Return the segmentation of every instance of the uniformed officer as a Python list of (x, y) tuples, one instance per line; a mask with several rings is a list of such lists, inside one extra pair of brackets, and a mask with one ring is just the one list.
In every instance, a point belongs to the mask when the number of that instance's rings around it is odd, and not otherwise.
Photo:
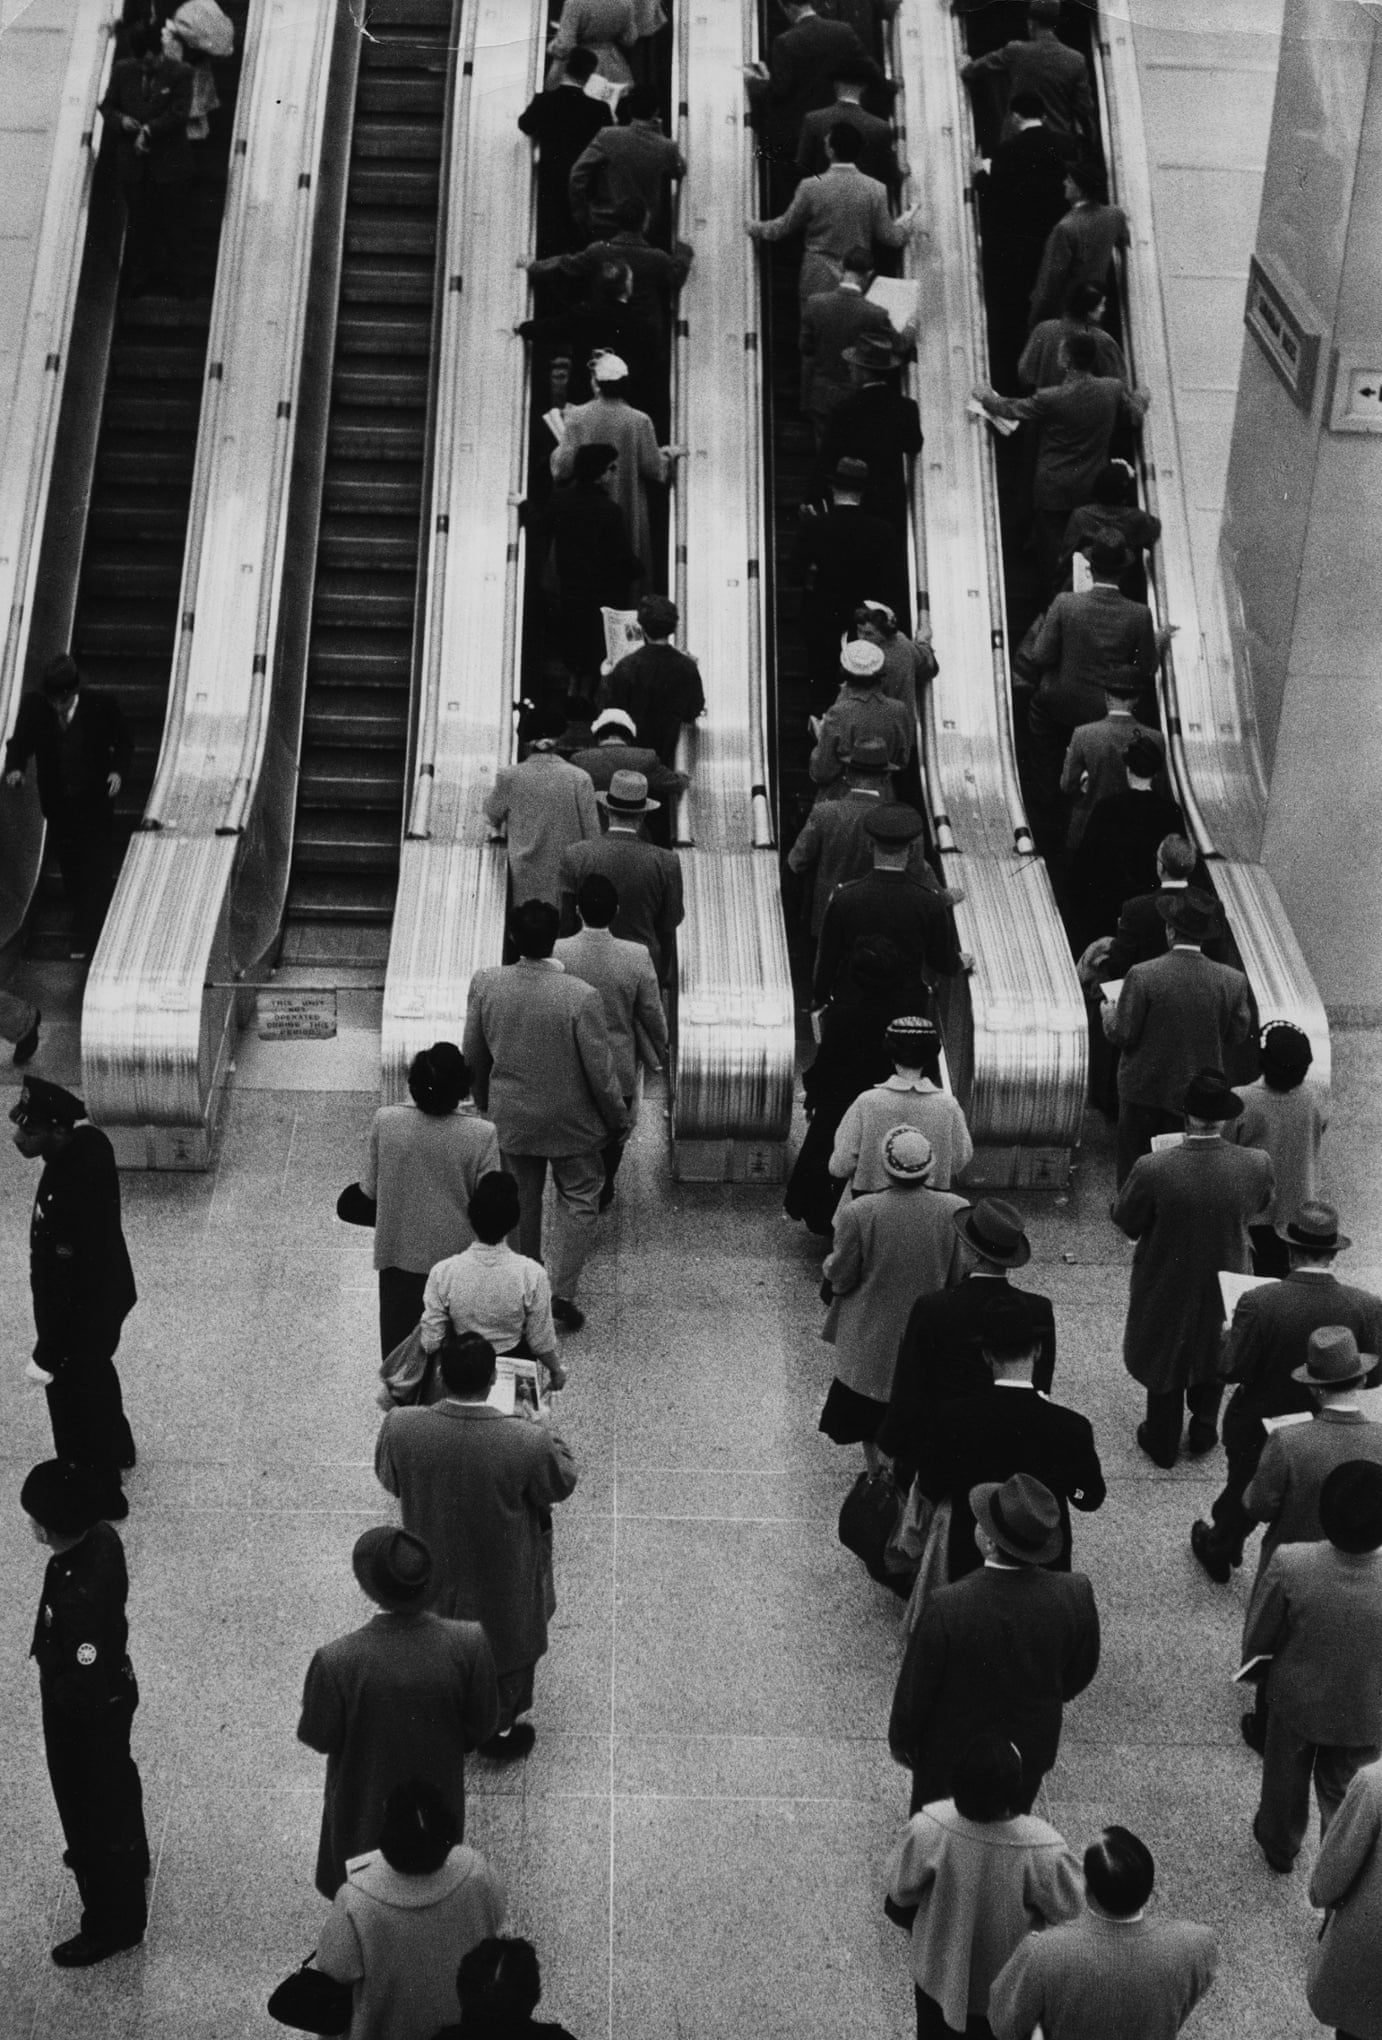
[(31, 1651), (40, 1672), (44, 1740), (50, 1778), (67, 1846), (64, 1860), (76, 1877), (83, 1908), (79, 1933), (52, 1948), (52, 1961), (64, 1967), (86, 1967), (140, 1942), (147, 1920), (145, 1882), (150, 1868), (139, 1773), (130, 1752), (130, 1729), (139, 1694), (127, 1649), (127, 1574), (121, 1538), (103, 1517), (99, 1476), (87, 1469), (51, 1459), (31, 1469), (19, 1497), (37, 1542), (51, 1548)]
[(100, 1471), (104, 1478), (102, 1515), (118, 1520), (129, 1513), (120, 1482), (121, 1470), (135, 1465), (135, 1447), (124, 1411), (119, 1378), (113, 1363), (123, 1324), (137, 1294), (121, 1223), (119, 1182), (111, 1143), (102, 1132), (87, 1123), (84, 1103), (64, 1087), (27, 1075), (20, 1100), (10, 1113), (20, 1154), (44, 1161), (30, 1226), (30, 1274), (37, 1339), (30, 1372), (45, 1383), (55, 1451), (59, 1458)]

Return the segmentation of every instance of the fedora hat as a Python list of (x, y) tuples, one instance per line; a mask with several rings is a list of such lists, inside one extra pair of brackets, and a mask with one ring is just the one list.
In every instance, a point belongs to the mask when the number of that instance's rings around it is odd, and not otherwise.
[(865, 832), (873, 840), (894, 844), (911, 842), (923, 834), (925, 826), (922, 816), (914, 809), (902, 803), (881, 804), (865, 814), (862, 825)]
[(969, 1506), (976, 1520), (1002, 1552), (1024, 1564), (1035, 1566), (1046, 1564), (1059, 1555), (1063, 1543), (1059, 1506), (1051, 1491), (1032, 1475), (1019, 1472), (1003, 1483), (987, 1482), (970, 1489)]
[(1157, 894), (1156, 911), (1176, 934), (1197, 942), (1205, 940), (1219, 932), (1221, 918), (1218, 903), (1213, 896), (1198, 888), (1189, 887), (1184, 891)]
[(882, 1149), (883, 1166), (889, 1177), (901, 1183), (923, 1183), (930, 1175), (934, 1161), (934, 1148), (928, 1137), (919, 1128), (904, 1124), (891, 1129), (884, 1137)]
[(847, 771), (870, 776), (883, 777), (891, 770), (886, 743), (881, 738), (863, 737), (855, 742), (845, 761)]
[(1031, 1248), (1023, 1227), (1020, 1213), (1011, 1205), (999, 1199), (985, 1198), (954, 1213), (951, 1221), (962, 1239), (984, 1258), (998, 1265), (1013, 1268), (1024, 1266), (1030, 1258)]
[(1382, 1466), (1370, 1461), (1349, 1460), (1336, 1465), (1326, 1477), (1320, 1489), (1319, 1514), (1322, 1533), (1335, 1548), (1357, 1555), (1373, 1551), (1382, 1545)]
[(1275, 1227), (1278, 1237), (1288, 1245), (1315, 1252), (1344, 1251), (1352, 1245), (1351, 1238), (1339, 1231), (1337, 1209), (1324, 1201), (1310, 1201), (1300, 1206), (1292, 1219)]
[(608, 791), (596, 791), (596, 801), (612, 816), (634, 816), (656, 811), (662, 803), (649, 798), (647, 778), (642, 772), (620, 769), (613, 773)]
[(1186, 1089), (1182, 1103), (1182, 1110), (1187, 1116), (1206, 1121), (1223, 1122), (1236, 1119), (1244, 1110), (1242, 1101), (1232, 1089), (1221, 1071), (1205, 1068), (1197, 1072)]
[(887, 372), (898, 367), (898, 352), (891, 340), (885, 336), (865, 333), (861, 335), (856, 343), (843, 351), (842, 358), (848, 364), (866, 369)]
[(1304, 1365), (1292, 1371), (1292, 1379), (1304, 1385), (1326, 1388), (1340, 1388), (1363, 1382), (1377, 1364), (1378, 1355), (1360, 1353), (1354, 1333), (1344, 1326), (1326, 1325), (1310, 1333), (1307, 1344), (1307, 1358)]
[(390, 1525), (371, 1528), (360, 1535), (352, 1551), (352, 1567), (358, 1583), (370, 1598), (386, 1608), (408, 1606), (418, 1601), (428, 1588), (432, 1575), (432, 1555), (425, 1542), (411, 1533)]

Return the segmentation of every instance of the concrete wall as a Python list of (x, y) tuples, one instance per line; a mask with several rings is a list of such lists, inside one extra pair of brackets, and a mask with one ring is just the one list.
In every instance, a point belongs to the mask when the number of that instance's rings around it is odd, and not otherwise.
[(1231, 448), (1222, 549), (1224, 575), (1272, 775), (1263, 853), (1327, 1004), (1334, 1012), (1382, 1010), (1382, 759), (1377, 702), (1382, 636), (1382, 437), (1332, 432), (1327, 425), (1333, 349), (1382, 341), (1382, 44), (1375, 12), (1354, 0), (1287, 0), (1258, 241), (1259, 256), (1287, 282), (1323, 334), (1315, 394), (1307, 412), (1298, 406), (1253, 338), (1246, 345)]

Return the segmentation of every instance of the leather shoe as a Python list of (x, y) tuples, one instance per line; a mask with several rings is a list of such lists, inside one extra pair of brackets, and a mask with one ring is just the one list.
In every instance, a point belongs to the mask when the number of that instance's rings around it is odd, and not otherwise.
[(30, 1029), (15, 1043), (12, 1060), (15, 1067), (22, 1067), (28, 1063), (36, 1052), (39, 1042), (39, 1035), (42, 1016), (40, 1012), (36, 1011), (34, 1022)]
[(1186, 1442), (1187, 1452), (1194, 1456), (1201, 1456), (1213, 1450), (1218, 1441), (1218, 1429), (1213, 1423), (1193, 1418), (1188, 1427)]
[(1245, 1744), (1260, 1756), (1265, 1752), (1265, 1725), (1261, 1717), (1255, 1711), (1243, 1714), (1240, 1721), (1241, 1734)]
[(143, 1937), (142, 1933), (131, 1939), (118, 1939), (88, 1934), (84, 1931), (51, 1948), (51, 1960), (59, 1966), (66, 1968), (80, 1968), (94, 1965), (138, 1945)]
[(1145, 1455), (1163, 1470), (1169, 1470), (1175, 1465), (1175, 1456), (1168, 1458), (1157, 1453), (1152, 1448), (1148, 1426), (1145, 1422), (1138, 1425), (1136, 1432), (1136, 1442)]
[(1284, 1858), (1270, 1851), (1260, 1835), (1258, 1823), (1254, 1818), (1252, 1831), (1265, 1860), (1272, 1871), (1279, 1875), (1288, 1875), (1293, 1871), (1295, 1858)]
[(551, 1304), (552, 1315), (555, 1322), (570, 1332), (578, 1332), (584, 1325), (586, 1321), (584, 1312), (571, 1300), (553, 1296)]
[(505, 1733), (497, 1733), (479, 1746), (481, 1754), (493, 1761), (501, 1764), (516, 1761), (526, 1757), (534, 1747), (536, 1739), (536, 1730), (531, 1723), (519, 1722)]
[(1228, 1556), (1214, 1542), (1211, 1525), (1200, 1519), (1192, 1524), (1190, 1538), (1192, 1552), (1205, 1572), (1216, 1583), (1227, 1584), (1230, 1578), (1232, 1567)]

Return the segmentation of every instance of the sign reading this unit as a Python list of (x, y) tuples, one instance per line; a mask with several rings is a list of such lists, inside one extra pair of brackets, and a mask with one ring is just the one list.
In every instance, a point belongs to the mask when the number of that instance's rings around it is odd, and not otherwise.
[(1289, 280), (1267, 258), (1251, 257), (1245, 321), (1281, 381), (1302, 411), (1309, 412), (1314, 396), (1321, 342), (1321, 328)]
[(279, 990), (262, 990), (256, 996), (256, 1026), (259, 1039), (276, 1041), (335, 1038), (337, 1031), (337, 996), (335, 990), (285, 989)]
[(1331, 402), (1329, 410), (1329, 429), (1336, 433), (1382, 434), (1382, 341), (1370, 345), (1336, 348), (1334, 352)]

